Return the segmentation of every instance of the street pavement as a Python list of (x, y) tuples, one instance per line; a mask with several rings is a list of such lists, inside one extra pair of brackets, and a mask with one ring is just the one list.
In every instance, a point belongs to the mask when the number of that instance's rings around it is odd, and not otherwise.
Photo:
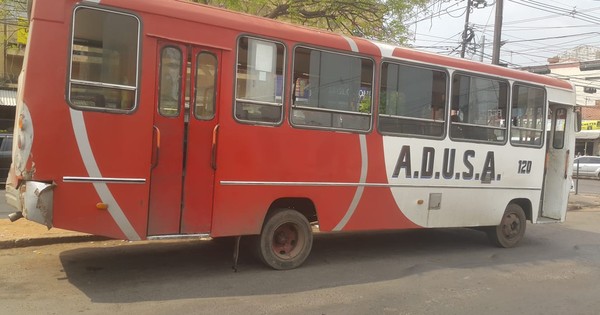
[[(24, 219), (22, 219), (12, 222), (7, 218), (9, 213), (14, 211), (6, 208), (6, 203), (0, 203), (0, 215), (3, 215), (0, 219), (0, 249), (31, 246), (37, 246), (61, 243), (84, 242), (89, 241), (106, 240), (105, 237), (70, 231), (53, 228), (48, 230), (46, 226)], [(568, 207), (569, 211), (575, 211), (587, 208), (595, 208), (600, 209), (600, 195), (596, 194), (575, 194), (571, 193)], [(1, 190), (0, 199), (3, 199), (3, 192)]]

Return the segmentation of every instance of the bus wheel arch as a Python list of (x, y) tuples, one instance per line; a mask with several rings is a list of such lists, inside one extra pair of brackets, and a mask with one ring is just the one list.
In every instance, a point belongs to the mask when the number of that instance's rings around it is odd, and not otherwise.
[(318, 217), (315, 205), (314, 205), (313, 201), (308, 198), (300, 197), (287, 197), (285, 198), (280, 198), (272, 202), (265, 216), (265, 219), (272, 213), (281, 209), (289, 209), (297, 211), (306, 217), (309, 223), (314, 223), (318, 222)]
[(531, 222), (532, 222), (533, 217), (532, 212), (533, 214), (532, 208), (532, 204), (530, 200), (525, 198), (518, 198), (510, 201), (509, 204), (516, 204), (520, 206), (524, 212), (527, 220)]
[(499, 225), (488, 227), (486, 231), (489, 239), (494, 245), (503, 248), (510, 248), (516, 246), (521, 240), (525, 234), (527, 218), (526, 213), (522, 206), (514, 202), (510, 202), (506, 208)]

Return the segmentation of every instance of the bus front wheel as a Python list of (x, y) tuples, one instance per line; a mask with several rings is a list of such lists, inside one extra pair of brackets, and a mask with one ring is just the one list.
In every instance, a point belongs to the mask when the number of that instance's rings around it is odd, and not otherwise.
[(258, 240), (257, 249), (259, 258), (266, 264), (274, 269), (281, 270), (293, 269), (301, 265), (306, 259), (311, 251), (313, 238), (312, 231), (310, 224), (304, 215), (296, 211), (288, 209), (279, 209), (267, 216)]
[(516, 246), (523, 237), (526, 229), (526, 217), (522, 207), (516, 204), (509, 204), (504, 213), (501, 222), (498, 226), (488, 227), (487, 233), (490, 240), (496, 246), (504, 248), (508, 248)]

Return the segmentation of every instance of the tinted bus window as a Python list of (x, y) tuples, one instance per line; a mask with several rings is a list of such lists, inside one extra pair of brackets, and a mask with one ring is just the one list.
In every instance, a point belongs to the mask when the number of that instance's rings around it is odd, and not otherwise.
[(447, 76), (445, 72), (433, 70), (412, 66), (389, 63), (384, 63), (382, 69), (379, 109), (379, 130), (384, 133), (438, 137), (443, 136), (446, 113), (446, 96)]
[(126, 111), (133, 109), (136, 103), (138, 81), (137, 77), (138, 57), (139, 22), (137, 18), (130, 15), (102, 10), (83, 7), (79, 7), (74, 12), (72, 46), (70, 68), (70, 81), (68, 95), (68, 99), (73, 106), (82, 109), (100, 109)]
[(557, 149), (561, 149), (564, 147), (565, 137), (565, 133), (567, 117), (567, 112), (565, 108), (561, 108), (556, 111), (554, 119), (554, 125), (553, 148)]
[(371, 127), (371, 115), (373, 68), (373, 62), (369, 59), (301, 47), (295, 49), (294, 57), (293, 80), (294, 80), (292, 117), (291, 121), (295, 125), (330, 128), (368, 131)]
[(282, 121), (283, 87), (283, 80), (285, 48), (282, 44), (264, 40), (242, 37), (239, 42), (238, 51), (236, 89), (235, 116), (238, 120), (245, 121), (273, 123), (278, 123)]
[(515, 145), (524, 145), (541, 147), (543, 143), (543, 134), (545, 123), (545, 115), (544, 111), (545, 105), (545, 91), (539, 88), (516, 85), (513, 87), (511, 117), (511, 143)]
[(473, 140), (482, 142), (503, 143), (506, 141), (506, 134), (507, 126), (506, 122), (508, 86), (507, 82), (458, 74), (453, 77), (452, 96), (451, 95), (450, 137), (453, 139)]
[(161, 56), (159, 84), (159, 102), (158, 106), (160, 114), (167, 117), (174, 117), (179, 116), (182, 92), (182, 62), (182, 53), (178, 47), (164, 47), (161, 52)]
[(214, 118), (215, 114), (216, 95), (217, 65), (217, 57), (210, 53), (202, 52), (197, 55), (196, 73), (195, 106), (194, 114), (197, 119), (208, 120)]

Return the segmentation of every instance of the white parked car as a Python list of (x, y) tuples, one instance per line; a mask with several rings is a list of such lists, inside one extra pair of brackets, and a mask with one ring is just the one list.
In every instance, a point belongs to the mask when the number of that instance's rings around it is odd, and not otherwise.
[(581, 156), (574, 159), (573, 172), (573, 178), (578, 176), (583, 177), (592, 177), (600, 179), (600, 156)]

